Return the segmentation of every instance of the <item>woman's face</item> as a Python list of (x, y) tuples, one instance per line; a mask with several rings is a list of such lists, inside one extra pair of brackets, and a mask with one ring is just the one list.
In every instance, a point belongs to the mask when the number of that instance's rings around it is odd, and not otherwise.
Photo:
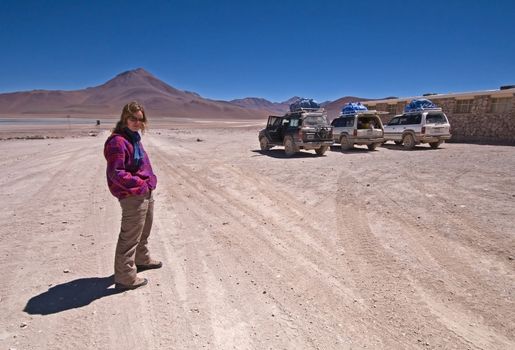
[(129, 116), (127, 120), (127, 125), (130, 130), (134, 132), (136, 132), (140, 130), (144, 117), (143, 118), (143, 113), (140, 111), (138, 111)]

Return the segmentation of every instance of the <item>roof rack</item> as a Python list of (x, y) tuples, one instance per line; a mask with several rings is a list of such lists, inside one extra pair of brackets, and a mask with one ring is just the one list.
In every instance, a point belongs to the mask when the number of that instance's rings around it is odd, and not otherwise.
[(340, 112), (340, 116), (347, 116), (359, 114), (387, 114), (389, 113), (385, 111), (369, 110), (359, 110), (357, 111), (348, 112), (346, 113)]
[(404, 113), (417, 112), (431, 110), (441, 110), (441, 108), (440, 108), (430, 100), (426, 99), (415, 99), (411, 101), (404, 107)]
[(408, 111), (403, 112), (405, 113), (423, 112), (425, 111), (442, 111), (442, 108), (440, 107), (421, 107), (413, 109), (412, 109)]
[(293, 110), (295, 111), (291, 111), (288, 113), (304, 112), (302, 111), (311, 112), (323, 112), (326, 110), (322, 107), (318, 108), (310, 108), (300, 107), (300, 108)]

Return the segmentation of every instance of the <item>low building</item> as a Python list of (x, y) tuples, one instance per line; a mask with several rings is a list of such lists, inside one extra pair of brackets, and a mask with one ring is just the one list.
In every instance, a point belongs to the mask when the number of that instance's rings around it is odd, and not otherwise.
[(445, 112), (451, 124), (452, 138), (449, 142), (465, 142), (497, 144), (515, 145), (515, 85), (502, 87), (498, 90), (445, 94), (427, 94), (420, 96), (380, 100), (362, 101), (368, 108), (389, 112), (381, 117), (384, 124), (395, 115), (402, 113), (405, 105), (415, 98), (426, 98), (432, 101)]

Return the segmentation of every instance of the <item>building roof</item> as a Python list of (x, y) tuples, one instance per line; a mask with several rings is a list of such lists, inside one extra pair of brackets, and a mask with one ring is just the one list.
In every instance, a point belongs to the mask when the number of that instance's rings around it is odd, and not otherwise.
[(395, 104), (399, 102), (408, 102), (415, 99), (425, 98), (430, 99), (454, 98), (457, 99), (471, 99), (477, 96), (493, 96), (497, 98), (506, 97), (511, 97), (515, 96), (515, 88), (509, 88), (511, 89), (497, 90), (489, 90), (470, 92), (455, 93), (441, 94), (435, 94), (423, 96), (418, 96), (387, 99), (381, 100), (374, 100), (362, 101), (363, 104), (372, 105), (372, 106), (380, 103)]

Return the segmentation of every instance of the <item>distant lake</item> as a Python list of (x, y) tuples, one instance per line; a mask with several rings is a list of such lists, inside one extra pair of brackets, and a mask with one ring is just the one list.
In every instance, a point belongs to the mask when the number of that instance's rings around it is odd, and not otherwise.
[(57, 118), (48, 117), (50, 118), (0, 118), (0, 126), (3, 125), (73, 125), (96, 125), (96, 121), (100, 120), (102, 124), (107, 123), (112, 124), (112, 120), (100, 119), (78, 118), (55, 117)]

